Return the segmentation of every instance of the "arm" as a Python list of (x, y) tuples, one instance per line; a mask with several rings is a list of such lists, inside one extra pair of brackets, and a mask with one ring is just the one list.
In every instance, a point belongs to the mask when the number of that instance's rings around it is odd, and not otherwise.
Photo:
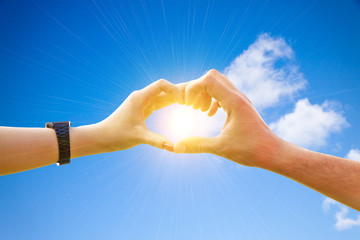
[(264, 168), (292, 179), (323, 194), (359, 211), (360, 211), (360, 162), (311, 151), (287, 142), (280, 140), (280, 146), (277, 153), (272, 160), (273, 164), (262, 166)]
[(218, 136), (210, 138), (194, 137), (183, 139), (175, 145), (174, 150), (177, 153), (185, 152), (188, 153), (195, 153), (204, 152), (216, 154), (243, 165), (263, 168), (285, 176), (349, 206), (360, 211), (360, 162), (345, 159), (315, 152), (308, 150), (282, 140), (273, 133), (262, 119), (246, 96), (238, 90), (235, 87), (225, 76), (215, 70), (211, 70), (204, 76), (188, 84), (185, 91), (185, 99), (186, 105), (193, 105), (198, 96), (205, 92), (217, 100), (228, 116), (222, 131)]
[[(173, 151), (173, 143), (168, 139), (163, 136), (150, 132), (146, 126), (145, 120), (153, 111), (177, 102), (183, 105), (183, 92), (185, 84), (176, 86), (164, 80), (160, 80), (140, 90), (133, 92), (114, 113), (104, 120), (96, 124), (78, 127), (70, 128), (70, 136), (71, 158), (75, 158), (83, 156), (101, 153), (128, 149), (140, 144), (147, 144), (170, 151)], [(53, 129), (43, 128), (22, 128), (0, 127), (0, 175), (8, 174), (27, 170), (52, 164), (58, 161), (59, 153), (56, 134)]]
[[(59, 157), (57, 138), (54, 130), (47, 128), (24, 128), (0, 127), (0, 175), (8, 174), (32, 169), (56, 163)], [(71, 157), (74, 158), (86, 155), (101, 153), (102, 149), (97, 137), (99, 125), (95, 123), (94, 125), (82, 126), (83, 127), (70, 128), (70, 135)]]

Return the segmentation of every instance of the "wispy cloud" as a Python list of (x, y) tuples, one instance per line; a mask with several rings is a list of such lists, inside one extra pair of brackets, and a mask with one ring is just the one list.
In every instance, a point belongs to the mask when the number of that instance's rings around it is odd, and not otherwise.
[(360, 150), (358, 149), (351, 149), (347, 155), (346, 158), (358, 161), (360, 161)]
[(331, 133), (340, 131), (349, 124), (342, 115), (342, 114), (336, 111), (334, 105), (327, 101), (321, 105), (315, 104), (311, 104), (308, 99), (302, 99), (297, 102), (293, 111), (285, 115), (275, 122), (270, 124), (270, 128), (282, 138), (290, 142), (306, 147), (310, 147), (322, 146), (326, 144), (326, 141)]
[(360, 214), (355, 218), (353, 219), (347, 216), (349, 213), (349, 208), (342, 204), (334, 200), (329, 198), (325, 198), (322, 205), (324, 211), (327, 212), (330, 210), (331, 206), (335, 206), (338, 210), (335, 214), (335, 221), (336, 219), (335, 225), (335, 229), (340, 230), (338, 231), (349, 229), (355, 226), (360, 226)]
[(259, 36), (255, 42), (246, 50), (241, 54), (225, 69), (224, 73), (233, 81), (237, 88), (245, 93), (253, 103), (258, 110), (274, 106), (283, 98), (291, 97), (300, 90), (304, 88), (306, 83), (302, 73), (298, 71), (298, 66), (293, 63), (294, 56), (292, 48), (287, 44), (283, 38), (274, 38), (265, 33)]

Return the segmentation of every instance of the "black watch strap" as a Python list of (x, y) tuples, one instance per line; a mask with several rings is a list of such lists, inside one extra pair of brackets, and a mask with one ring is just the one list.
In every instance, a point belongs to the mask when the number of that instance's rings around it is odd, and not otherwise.
[(70, 151), (70, 145), (69, 128), (71, 124), (70, 121), (65, 121), (61, 122), (47, 122), (46, 124), (46, 128), (52, 128), (55, 130), (58, 142), (59, 150), (59, 159), (57, 163), (59, 165), (69, 164), (71, 156)]

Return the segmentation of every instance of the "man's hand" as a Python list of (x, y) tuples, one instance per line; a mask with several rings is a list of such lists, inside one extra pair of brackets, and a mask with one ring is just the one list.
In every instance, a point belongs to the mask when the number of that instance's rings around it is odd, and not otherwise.
[(197, 104), (197, 99), (201, 96), (207, 95), (216, 99), (227, 114), (227, 119), (221, 132), (218, 136), (209, 138), (199, 137), (192, 137), (181, 140), (175, 146), (175, 153), (212, 153), (226, 158), (241, 164), (249, 166), (260, 166), (267, 162), (263, 155), (264, 152), (271, 153), (271, 147), (276, 149), (278, 138), (268, 127), (257, 112), (249, 99), (232, 84), (226, 76), (215, 70), (211, 70), (200, 78), (191, 82), (186, 86), (185, 93), (185, 102), (187, 106)]
[(186, 86), (185, 93), (185, 101), (187, 105), (193, 105), (197, 96), (202, 95), (206, 93), (218, 101), (227, 114), (227, 119), (221, 132), (218, 136), (211, 138), (207, 138), (193, 137), (182, 140), (175, 145), (174, 151), (177, 153), (198, 153), (202, 152), (213, 153), (244, 165), (260, 167), (285, 176), (355, 209), (360, 211), (360, 162), (350, 160), (311, 151), (287, 142), (276, 136), (267, 126), (245, 95), (235, 88), (233, 84), (226, 77), (215, 70), (211, 70), (205, 75), (199, 79), (191, 82)]

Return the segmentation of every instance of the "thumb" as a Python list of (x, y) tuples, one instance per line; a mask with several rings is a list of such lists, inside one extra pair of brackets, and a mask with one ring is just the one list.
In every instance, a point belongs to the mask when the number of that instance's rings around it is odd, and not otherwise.
[(145, 131), (147, 132), (143, 133), (143, 143), (156, 147), (162, 149), (173, 152), (174, 150), (174, 145), (169, 139), (164, 136), (154, 133), (150, 131)]
[(216, 138), (214, 137), (189, 137), (184, 139), (183, 139), (176, 143), (174, 147), (174, 152), (177, 153), (211, 153), (215, 151), (216, 145)]

